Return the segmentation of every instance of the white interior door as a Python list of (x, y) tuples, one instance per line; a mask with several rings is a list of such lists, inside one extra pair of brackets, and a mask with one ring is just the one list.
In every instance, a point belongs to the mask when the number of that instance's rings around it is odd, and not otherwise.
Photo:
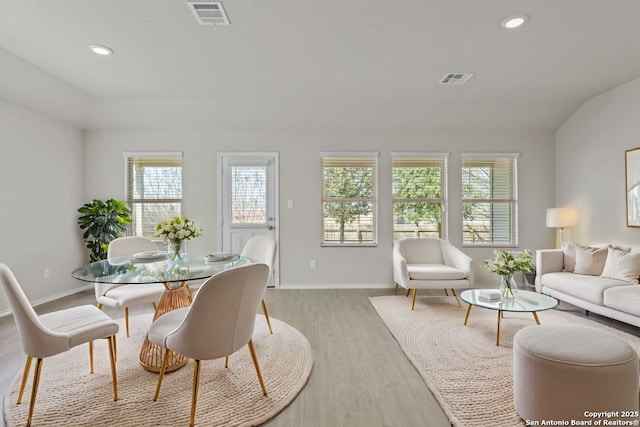
[[(277, 196), (278, 158), (277, 153), (220, 153), (218, 157), (218, 166), (221, 173), (218, 197), (220, 232), (219, 248), (224, 252), (240, 253), (248, 240), (255, 235), (271, 235), (278, 243), (278, 200)], [(273, 286), (277, 286), (279, 282), (279, 256), (277, 251), (274, 266)]]

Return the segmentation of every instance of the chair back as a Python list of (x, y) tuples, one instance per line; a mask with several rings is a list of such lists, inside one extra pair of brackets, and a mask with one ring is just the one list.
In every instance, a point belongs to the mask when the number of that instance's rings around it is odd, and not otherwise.
[[(157, 251), (158, 249), (157, 245), (149, 238), (140, 236), (127, 236), (114, 239), (109, 244), (107, 252), (107, 258), (112, 258), (116, 257), (132, 255), (138, 252)], [(95, 294), (97, 299), (105, 294), (109, 290), (123, 285), (116, 284), (102, 283), (95, 282)]]
[(441, 239), (433, 238), (407, 238), (396, 241), (397, 249), (404, 258), (408, 264), (444, 264), (441, 246)]
[(252, 336), (258, 307), (265, 290), (269, 273), (269, 267), (261, 262), (228, 269), (211, 277), (204, 282), (190, 306), (185, 309), (187, 313), (181, 324), (166, 337), (167, 347), (179, 354), (198, 360), (209, 360), (232, 354), (248, 343)]
[(157, 251), (158, 249), (157, 245), (149, 238), (140, 236), (128, 236), (117, 238), (111, 241), (108, 247), (107, 256), (109, 258), (131, 255), (138, 252)]
[(245, 245), (242, 251), (241, 255), (256, 263), (261, 263), (266, 264), (271, 271), (274, 265), (277, 245), (275, 240), (273, 237), (266, 235), (255, 235)]
[(69, 341), (67, 337), (62, 334), (53, 333), (42, 324), (13, 273), (5, 264), (0, 264), (0, 284), (7, 299), (13, 314), (23, 350), (27, 355), (38, 358), (45, 357), (65, 351), (69, 348)]

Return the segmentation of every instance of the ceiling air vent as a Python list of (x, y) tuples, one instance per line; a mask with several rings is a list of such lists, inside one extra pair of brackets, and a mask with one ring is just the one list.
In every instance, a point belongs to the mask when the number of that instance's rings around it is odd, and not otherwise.
[(449, 73), (440, 80), (439, 84), (454, 85), (462, 85), (467, 82), (470, 78), (474, 76), (474, 73)]
[(202, 25), (229, 25), (230, 23), (226, 13), (221, 2), (187, 2), (193, 12), (198, 22)]

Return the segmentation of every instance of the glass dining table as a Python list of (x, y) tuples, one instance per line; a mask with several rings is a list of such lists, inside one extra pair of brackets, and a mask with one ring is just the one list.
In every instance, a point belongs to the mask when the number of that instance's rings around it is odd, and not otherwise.
[[(233, 267), (249, 264), (250, 260), (237, 254), (212, 254), (204, 256), (196, 256), (186, 255), (182, 259), (170, 260), (166, 252), (159, 251), (138, 253), (130, 256), (111, 258), (91, 263), (72, 272), (72, 277), (82, 281), (97, 283), (106, 283), (132, 286), (153, 283), (164, 283), (165, 289), (157, 305), (153, 320), (170, 311), (191, 305), (191, 292), (188, 283), (206, 279), (220, 272)], [(146, 336), (140, 352), (140, 363), (146, 370), (159, 373), (165, 350), (151, 343)], [(182, 355), (174, 355), (173, 359), (168, 362), (167, 371), (173, 371), (183, 366), (189, 360)]]

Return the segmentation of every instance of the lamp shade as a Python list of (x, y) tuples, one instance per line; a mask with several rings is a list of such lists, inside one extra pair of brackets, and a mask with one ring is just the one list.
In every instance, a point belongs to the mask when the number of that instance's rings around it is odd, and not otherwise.
[(549, 208), (546, 212), (546, 226), (552, 228), (560, 228), (573, 227), (577, 226), (578, 222), (578, 216), (577, 209), (573, 208)]

